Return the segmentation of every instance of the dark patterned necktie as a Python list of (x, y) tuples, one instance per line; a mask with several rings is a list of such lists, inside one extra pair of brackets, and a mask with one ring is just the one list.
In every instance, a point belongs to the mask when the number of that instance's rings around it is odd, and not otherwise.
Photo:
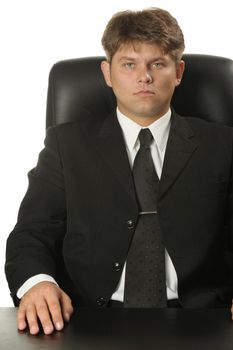
[(150, 147), (153, 137), (149, 129), (141, 129), (139, 134), (140, 148), (135, 158), (133, 169), (133, 175), (140, 213), (139, 213), (137, 225), (127, 257), (124, 299), (124, 307), (157, 308), (162, 307), (166, 307), (166, 293), (165, 270), (165, 249), (158, 220), (157, 211), (157, 203), (159, 179), (155, 170), (151, 154)]

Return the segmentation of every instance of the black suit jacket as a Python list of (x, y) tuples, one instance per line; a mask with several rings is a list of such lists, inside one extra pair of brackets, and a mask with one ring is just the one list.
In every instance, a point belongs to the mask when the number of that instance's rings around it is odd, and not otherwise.
[[(87, 117), (81, 122), (59, 125), (48, 130), (44, 149), (40, 154), (37, 166), (29, 174), (29, 187), (19, 212), (18, 222), (8, 239), (7, 250), (6, 272), (12, 296), (27, 278), (39, 273), (46, 273), (52, 275), (65, 291), (69, 293), (74, 302), (83, 305), (93, 305), (105, 306), (118, 284), (137, 221), (138, 209), (130, 167), (121, 130), (114, 112), (103, 121)], [(233, 198), (232, 183), (232, 148), (233, 134), (231, 128), (212, 123), (208, 123), (196, 118), (182, 118), (173, 111), (171, 128), (165, 156), (159, 191), (158, 214), (167, 250), (172, 260), (178, 276), (178, 292), (183, 307), (216, 307), (230, 304), (233, 296), (232, 213)]]

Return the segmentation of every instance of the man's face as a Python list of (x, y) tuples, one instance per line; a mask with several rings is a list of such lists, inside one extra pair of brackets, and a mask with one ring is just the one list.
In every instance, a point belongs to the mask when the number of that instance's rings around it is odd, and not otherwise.
[(156, 44), (138, 43), (135, 45), (130, 44), (126, 45), (122, 45), (113, 57), (111, 64), (103, 61), (101, 66), (107, 85), (111, 87), (116, 97), (119, 110), (125, 115), (131, 119), (142, 125), (148, 125), (155, 120), (159, 118), (167, 112), (169, 108), (171, 99), (175, 88), (180, 83), (184, 69), (184, 62), (175, 63), (169, 55), (165, 54), (160, 46)]

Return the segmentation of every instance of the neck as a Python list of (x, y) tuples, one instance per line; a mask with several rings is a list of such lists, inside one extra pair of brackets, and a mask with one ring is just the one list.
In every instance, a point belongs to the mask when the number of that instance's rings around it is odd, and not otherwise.
[(157, 120), (163, 116), (161, 115), (162, 116), (146, 117), (129, 116), (126, 115), (126, 117), (127, 117), (139, 125), (143, 127), (146, 127), (150, 125)]
[(130, 115), (132, 114), (122, 112), (121, 109), (120, 110), (118, 106), (118, 108), (121, 114), (125, 117), (131, 120), (137, 124), (143, 127), (147, 127), (157, 120), (164, 116), (168, 111), (163, 112), (159, 114), (152, 116), (144, 116)]

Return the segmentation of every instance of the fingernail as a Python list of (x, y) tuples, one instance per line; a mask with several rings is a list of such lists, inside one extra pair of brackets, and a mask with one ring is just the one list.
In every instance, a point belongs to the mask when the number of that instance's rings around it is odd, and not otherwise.
[(60, 322), (56, 322), (56, 324), (55, 325), (57, 330), (61, 330), (63, 328), (63, 324)]
[(47, 328), (46, 326), (44, 330), (45, 334), (50, 334), (53, 330), (53, 328), (49, 326), (47, 326)]
[(32, 326), (30, 330), (30, 333), (33, 334), (37, 333), (38, 332), (38, 328), (36, 326)]
[(69, 313), (65, 313), (64, 317), (66, 321), (69, 321), (70, 319), (70, 314)]
[(19, 331), (20, 330), (24, 330), (26, 327), (25, 323), (19, 323), (18, 326)]

